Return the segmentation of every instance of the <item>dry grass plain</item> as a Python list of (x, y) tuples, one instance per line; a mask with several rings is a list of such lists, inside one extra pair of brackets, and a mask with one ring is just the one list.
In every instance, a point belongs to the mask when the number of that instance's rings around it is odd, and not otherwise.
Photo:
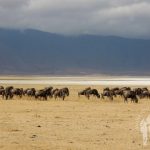
[[(129, 103), (125, 105), (121, 98), (116, 98), (112, 103), (108, 99), (104, 100), (100, 99), (92, 98), (88, 100), (84, 97), (78, 98), (77, 92), (85, 88), (85, 86), (72, 86), (68, 85), (69, 89), (71, 90), (70, 95), (65, 101), (59, 100), (50, 99), (47, 101), (38, 101), (24, 97), (23, 99), (15, 98), (12, 100), (0, 100), (0, 150), (143, 150), (150, 150), (150, 140), (147, 146), (143, 146), (142, 138), (139, 127), (140, 122), (143, 118), (150, 114), (150, 100), (142, 100), (137, 104)], [(43, 85), (13, 85), (16, 87), (34, 87), (37, 89), (43, 88)], [(96, 88), (101, 91), (103, 87), (99, 86), (93, 86), (91, 87)], [(53, 86), (56, 87), (61, 87), (59, 86)]]

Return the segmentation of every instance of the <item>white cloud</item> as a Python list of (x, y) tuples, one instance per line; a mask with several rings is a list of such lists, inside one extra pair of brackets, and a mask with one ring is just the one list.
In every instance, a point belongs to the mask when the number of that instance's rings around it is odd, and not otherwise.
[(0, 27), (21, 28), (31, 28), (38, 29), (46, 31), (51, 32), (66, 34), (81, 34), (88, 33), (93, 34), (114, 35), (132, 37), (150, 37), (150, 4), (149, 0), (88, 0), (30, 0), (0, 0)]

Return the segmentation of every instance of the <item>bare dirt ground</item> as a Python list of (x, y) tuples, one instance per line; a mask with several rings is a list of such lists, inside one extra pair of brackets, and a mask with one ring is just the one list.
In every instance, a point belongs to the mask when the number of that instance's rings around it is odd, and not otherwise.
[[(150, 100), (142, 100), (137, 104), (130, 103), (125, 104), (122, 99), (118, 97), (112, 103), (109, 99), (101, 100), (103, 99), (98, 99), (91, 97), (90, 101), (84, 97), (78, 98), (77, 92), (85, 88), (85, 86), (67, 86), (71, 89), (70, 95), (65, 101), (59, 100), (50, 99), (47, 101), (38, 101), (24, 97), (23, 99), (15, 98), (12, 100), (0, 100), (0, 150), (143, 150), (150, 150), (150, 141), (148, 141), (148, 145), (144, 147), (143, 145), (142, 136), (139, 128), (141, 120), (145, 117), (150, 114)], [(16, 85), (16, 87), (35, 87), (35, 85)], [(103, 87), (97, 86), (93, 86), (101, 91)], [(41, 88), (45, 86), (38, 85), (36, 88)]]

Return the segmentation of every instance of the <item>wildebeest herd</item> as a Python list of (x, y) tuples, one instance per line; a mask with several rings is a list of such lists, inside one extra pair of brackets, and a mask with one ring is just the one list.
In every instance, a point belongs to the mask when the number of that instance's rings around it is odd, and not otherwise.
[(108, 88), (104, 88), (102, 93), (99, 93), (97, 89), (93, 89), (90, 87), (89, 87), (85, 89), (84, 90), (79, 92), (78, 95), (80, 97), (82, 95), (86, 96), (89, 99), (91, 95), (96, 96), (94, 97), (105, 99), (105, 97), (110, 98), (108, 99), (112, 100), (116, 97), (119, 96), (123, 98), (124, 100), (124, 102), (128, 102), (128, 98), (129, 100), (130, 98), (131, 102), (138, 103), (138, 100), (144, 98), (150, 98), (150, 90), (149, 92), (148, 88), (137, 88), (131, 89), (130, 87), (126, 87), (118, 88), (119, 87), (112, 88), (106, 87)]
[[(90, 87), (88, 87), (83, 90), (78, 92), (78, 97), (83, 96), (87, 97), (87, 99), (90, 99), (91, 96), (93, 96), (99, 99), (101, 98), (102, 99), (109, 98), (107, 99), (113, 100), (115, 97), (120, 96), (122, 99), (123, 97), (124, 102), (128, 102), (128, 99), (132, 100), (131, 101), (131, 102), (138, 103), (138, 100), (144, 98), (150, 98), (150, 90), (149, 92), (148, 88), (135, 88), (131, 89), (130, 87), (126, 87), (118, 88), (120, 87), (110, 88), (108, 87), (103, 89), (103, 90), (100, 94), (97, 89), (93, 89)], [(69, 96), (69, 88), (65, 87), (60, 89), (56, 88), (56, 89), (50, 86), (51, 87), (46, 87), (40, 90), (36, 90), (35, 88), (29, 88), (25, 89), (21, 88), (14, 88), (13, 86), (9, 86), (4, 88), (3, 86), (0, 86), (0, 94), (2, 97), (2, 98), (7, 100), (9, 99), (13, 99), (14, 95), (20, 98), (27, 96), (25, 97), (33, 98), (37, 100), (46, 100), (49, 98), (55, 98), (55, 99), (59, 98), (63, 100), (65, 100), (66, 97)]]
[(43, 100), (47, 100), (48, 98), (52, 98), (54, 97), (55, 99), (60, 98), (64, 100), (66, 96), (69, 96), (69, 89), (67, 87), (59, 89), (53, 89), (53, 87), (44, 87), (46, 88), (39, 90), (34, 89), (36, 88), (29, 88), (25, 89), (21, 88), (14, 88), (13, 86), (9, 86), (5, 88), (2, 86), (0, 86), (0, 94), (2, 97), (2, 98), (7, 100), (9, 99), (13, 99), (14, 96), (17, 96), (21, 98), (24, 96), (26, 96), (32, 98)]

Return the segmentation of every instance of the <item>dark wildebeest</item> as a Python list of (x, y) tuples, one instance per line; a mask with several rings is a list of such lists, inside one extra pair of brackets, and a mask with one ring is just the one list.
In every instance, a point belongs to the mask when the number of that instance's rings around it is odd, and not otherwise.
[(11, 99), (13, 98), (13, 95), (11, 91), (12, 91), (13, 87), (14, 86), (8, 86), (10, 87), (6, 87), (5, 90), (5, 94), (4, 94), (7, 101), (8, 98)]
[(47, 94), (45, 90), (39, 90), (35, 92), (35, 97), (36, 99), (40, 98), (44, 98), (42, 99), (47, 100)]
[(78, 92), (78, 96), (80, 97), (80, 95), (85, 95), (85, 93), (89, 90), (91, 90), (91, 87), (89, 87), (87, 88), (82, 91)]
[(96, 96), (98, 98), (100, 98), (100, 95), (96, 89), (91, 89), (91, 87), (89, 87), (87, 88), (82, 91), (78, 92), (78, 96), (80, 97), (80, 95), (84, 95), (85, 96), (89, 99), (91, 95)]
[(64, 100), (66, 96), (66, 94), (63, 90), (59, 89), (55, 90), (55, 92), (53, 94), (55, 99), (60, 98), (62, 98)]
[(20, 97), (21, 99), (23, 94), (23, 89), (21, 88), (15, 88), (11, 90), (11, 92), (13, 95), (14, 96), (15, 95)]
[(64, 94), (65, 92), (65, 96), (69, 96), (69, 90), (66, 86), (65, 88), (60, 89)]
[(96, 96), (98, 98), (100, 98), (100, 94), (99, 94), (97, 89), (91, 89), (89, 90), (88, 90), (85, 92), (85, 96), (89, 99), (91, 95)]
[(131, 100), (131, 102), (138, 103), (138, 99), (136, 95), (135, 91), (133, 91), (127, 90), (123, 92), (124, 102), (128, 102), (128, 98), (132, 99)]
[(102, 94), (101, 95), (103, 100), (105, 96), (106, 97), (107, 97), (111, 100), (113, 100), (113, 95), (112, 91), (110, 91), (104, 90)]
[(35, 96), (36, 100), (38, 98), (42, 98), (46, 100), (47, 100), (48, 95), (51, 99), (53, 97), (52, 92), (53, 87), (47, 87), (43, 89), (42, 90), (36, 91)]
[(62, 98), (64, 100), (66, 96), (69, 96), (69, 89), (66, 87), (61, 89), (56, 89), (52, 91), (52, 93), (55, 99), (58, 98)]
[(110, 89), (111, 88), (107, 87), (102, 90), (104, 91), (110, 91)]
[(147, 91), (142, 91), (141, 98), (150, 98), (150, 92), (146, 90)]
[(0, 89), (0, 94), (4, 100), (5, 93), (5, 89)]
[(112, 91), (118, 91), (120, 89), (117, 87), (110, 89)]
[(35, 92), (36, 92), (35, 88), (29, 88), (25, 90), (24, 89), (23, 93), (25, 96), (34, 97), (35, 96)]
[(53, 89), (52, 92), (52, 96), (54, 96), (54, 93), (60, 89), (57, 88), (55, 89)]
[(53, 88), (54, 87), (48, 87), (44, 88), (44, 90), (47, 96), (49, 96), (51, 99), (53, 96), (52, 92)]

